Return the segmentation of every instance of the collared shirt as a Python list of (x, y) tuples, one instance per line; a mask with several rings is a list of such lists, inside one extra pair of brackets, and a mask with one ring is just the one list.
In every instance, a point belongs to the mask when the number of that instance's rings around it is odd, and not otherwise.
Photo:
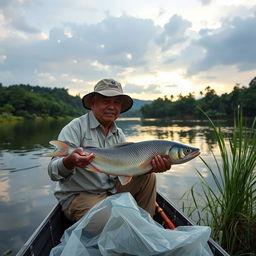
[[(91, 172), (81, 168), (75, 168), (74, 170), (70, 170), (65, 167), (63, 163), (63, 157), (53, 157), (49, 164), (48, 169), (49, 175), (53, 181), (57, 181), (57, 183), (54, 195), (62, 205), (63, 209), (66, 209), (76, 193), (77, 194), (85, 192), (87, 193), (100, 194), (108, 192), (115, 193), (115, 185), (117, 178), (116, 176), (109, 175), (102, 173)], [(74, 144), (78, 147), (82, 147), (91, 146), (103, 148), (108, 147), (114, 144), (125, 142), (125, 136), (121, 129), (116, 126), (115, 121), (112, 125), (108, 134), (104, 135), (102, 126), (95, 117), (91, 110), (90, 112), (80, 117), (73, 120), (62, 129), (58, 137), (58, 140), (67, 141)]]

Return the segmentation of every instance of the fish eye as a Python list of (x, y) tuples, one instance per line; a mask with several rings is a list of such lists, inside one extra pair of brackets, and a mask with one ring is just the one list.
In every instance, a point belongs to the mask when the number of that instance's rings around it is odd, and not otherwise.
[(187, 148), (186, 150), (185, 148), (185, 153), (188, 154), (192, 152), (192, 149)]

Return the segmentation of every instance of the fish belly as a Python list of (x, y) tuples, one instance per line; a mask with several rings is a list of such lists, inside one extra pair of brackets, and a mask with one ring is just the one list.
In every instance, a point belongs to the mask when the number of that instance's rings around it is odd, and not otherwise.
[(96, 169), (108, 174), (120, 176), (132, 176), (141, 175), (146, 173), (152, 168), (150, 163), (155, 154), (147, 148), (143, 147), (136, 147), (136, 145), (132, 147), (101, 149), (95, 149), (90, 151), (96, 155), (91, 164), (96, 167)]

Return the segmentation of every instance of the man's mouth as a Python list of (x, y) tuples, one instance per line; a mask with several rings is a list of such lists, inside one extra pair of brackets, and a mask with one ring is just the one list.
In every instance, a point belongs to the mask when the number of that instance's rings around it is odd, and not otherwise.
[(113, 110), (107, 110), (103, 112), (105, 113), (103, 114), (110, 114), (115, 115), (117, 113)]

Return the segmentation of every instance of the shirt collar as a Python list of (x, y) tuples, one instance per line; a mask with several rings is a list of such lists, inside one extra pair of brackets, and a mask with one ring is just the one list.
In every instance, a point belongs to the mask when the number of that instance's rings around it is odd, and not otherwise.
[[(90, 125), (91, 129), (94, 129), (101, 126), (100, 122), (99, 122), (91, 110), (89, 113), (89, 117)], [(115, 122), (114, 121), (110, 129), (110, 130), (113, 134), (117, 132), (118, 131), (117, 126)]]

